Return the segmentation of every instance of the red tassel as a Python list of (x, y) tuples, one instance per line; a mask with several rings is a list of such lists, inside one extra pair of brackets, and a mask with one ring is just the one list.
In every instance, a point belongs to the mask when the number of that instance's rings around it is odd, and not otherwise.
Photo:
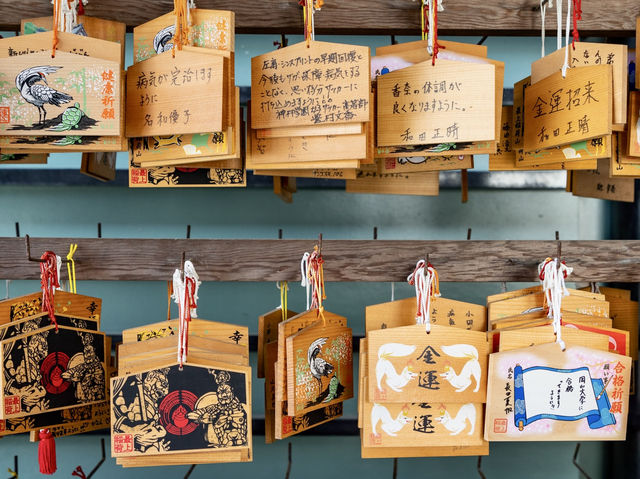
[(38, 456), (40, 473), (49, 475), (55, 473), (57, 469), (56, 458), (55, 439), (48, 429), (40, 429), (39, 436), (40, 439), (38, 449)]

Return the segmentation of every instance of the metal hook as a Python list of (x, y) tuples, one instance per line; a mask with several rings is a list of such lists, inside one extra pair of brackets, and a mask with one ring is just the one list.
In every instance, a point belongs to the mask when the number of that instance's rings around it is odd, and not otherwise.
[(100, 240), (102, 237), (102, 229), (101, 222), (98, 222), (97, 225), (97, 236)]
[(482, 469), (482, 456), (478, 456), (477, 467), (477, 471), (481, 479), (486, 479), (486, 477)]
[(397, 40), (395, 35), (391, 35), (391, 45), (395, 45), (398, 44)]
[(286, 34), (281, 34), (281, 38), (280, 42), (276, 41), (273, 42), (273, 45), (280, 49), (285, 47), (288, 46), (288, 40), (285, 35)]
[(588, 479), (591, 479), (590, 475), (578, 464), (577, 460), (579, 452), (581, 445), (581, 443), (577, 442), (573, 457), (573, 464), (578, 470), (578, 471)]
[[(26, 252), (27, 260), (31, 262), (36, 262), (41, 263), (45, 262), (45, 260), (34, 258), (31, 256), (31, 252), (30, 239), (29, 235), (25, 235)], [(69, 263), (70, 261), (66, 259), (60, 261), (62, 261), (62, 263)]]
[(320, 254), (322, 253), (322, 249), (323, 235), (322, 233), (319, 234), (318, 249), (318, 253)]
[(289, 479), (292, 463), (292, 444), (290, 441), (288, 444), (288, 464), (286, 472), (285, 479)]
[(14, 468), (13, 470), (9, 468), (8, 469), (9, 474), (12, 475), (7, 479), (18, 479), (19, 475), (18, 472), (18, 456), (14, 454)]
[(468, 228), (467, 233), (467, 240), (471, 240), (472, 230), (472, 228)]
[(392, 479), (396, 479), (397, 478), (398, 460), (399, 459), (395, 458), (393, 460), (393, 470)]
[(15, 225), (16, 237), (20, 238), (20, 227), (19, 222), (15, 222)]
[(196, 464), (192, 464), (186, 474), (185, 473), (184, 479), (188, 479), (195, 468), (196, 466)]
[(486, 40), (487, 40), (488, 36), (487, 35), (483, 35), (485, 36), (482, 36), (480, 40), (477, 43), (477, 45), (483, 45)]
[(279, 240), (283, 239), (283, 230), (281, 227), (278, 231), (278, 238)]
[(187, 226), (186, 239), (190, 239), (191, 237), (191, 226), (189, 223)]
[(557, 244), (557, 256), (558, 262), (561, 262), (561, 243), (559, 233), (559, 231), (555, 231), (555, 238), (558, 243)]
[(101, 459), (91, 471), (86, 476), (81, 466), (77, 466), (75, 470), (71, 474), (72, 476), (76, 476), (82, 479), (91, 479), (98, 469), (102, 466), (105, 461), (106, 456), (105, 453), (105, 442), (104, 438), (101, 438)]

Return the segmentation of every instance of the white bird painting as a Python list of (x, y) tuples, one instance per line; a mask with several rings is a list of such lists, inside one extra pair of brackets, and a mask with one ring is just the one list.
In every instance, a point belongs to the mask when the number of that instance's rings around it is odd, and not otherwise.
[(328, 338), (318, 338), (308, 347), (308, 362), (311, 374), (317, 380), (319, 387), (319, 392), (322, 393), (322, 377), (329, 377), (334, 370), (334, 366), (318, 356), (320, 355), (322, 346), (324, 346)]
[(29, 103), (37, 107), (39, 115), (38, 125), (45, 122), (47, 113), (44, 107), (47, 103), (58, 107), (71, 101), (73, 97), (65, 93), (60, 92), (48, 86), (46, 76), (57, 71), (63, 67), (51, 66), (36, 66), (24, 70), (17, 75), (16, 80), (16, 86), (23, 98)]

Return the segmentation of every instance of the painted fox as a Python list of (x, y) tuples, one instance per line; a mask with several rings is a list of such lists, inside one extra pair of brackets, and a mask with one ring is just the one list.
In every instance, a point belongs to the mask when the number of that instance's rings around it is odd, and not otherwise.
[(381, 429), (390, 436), (396, 436), (399, 431), (412, 420), (408, 415), (405, 406), (394, 420), (386, 407), (374, 403), (371, 412), (371, 420), (373, 435), (379, 435), (376, 429), (379, 422), (381, 423)]
[(417, 347), (413, 345), (407, 345), (396, 343), (388, 343), (382, 345), (378, 351), (378, 360), (376, 366), (376, 376), (378, 389), (383, 392), (382, 381), (386, 375), (386, 383), (393, 391), (400, 392), (411, 380), (416, 378), (418, 375), (412, 371), (410, 366), (405, 367), (399, 375), (392, 364), (387, 358), (392, 357), (403, 357), (412, 354)]
[(451, 435), (457, 435), (464, 431), (467, 425), (467, 419), (471, 428), (467, 435), (473, 435), (475, 430), (476, 412), (474, 405), (469, 403), (462, 405), (454, 419), (452, 418), (448, 411), (443, 406), (440, 410), (440, 415), (436, 417), (436, 421), (440, 422), (447, 430), (451, 432)]
[(472, 378), (474, 378), (476, 384), (473, 392), (478, 392), (480, 387), (481, 373), (481, 368), (478, 359), (479, 355), (477, 350), (474, 346), (465, 344), (457, 344), (453, 345), (440, 347), (446, 355), (453, 357), (462, 358), (466, 357), (468, 360), (463, 367), (459, 375), (455, 371), (451, 366), (445, 366), (445, 372), (439, 375), (449, 382), (456, 390), (456, 392), (464, 392), (472, 383)]

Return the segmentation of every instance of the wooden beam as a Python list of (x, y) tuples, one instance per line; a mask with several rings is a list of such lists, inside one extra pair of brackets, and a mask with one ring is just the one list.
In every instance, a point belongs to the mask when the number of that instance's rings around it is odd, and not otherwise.
[[(300, 279), (299, 261), (303, 253), (312, 249), (317, 240), (289, 240), (127, 239), (90, 239), (32, 238), (31, 255), (38, 258), (46, 249), (64, 256), (72, 243), (77, 243), (76, 272), (78, 280), (169, 280), (180, 263), (183, 251), (193, 261), (202, 281), (233, 281), (270, 282), (284, 280), (294, 281)], [(404, 282), (418, 260), (427, 255), (438, 271), (442, 281), (475, 282), (513, 282), (536, 281), (538, 263), (557, 252), (557, 241), (398, 241), (376, 240), (323, 240), (325, 281), (369, 282)], [(640, 282), (640, 240), (612, 240), (608, 241), (562, 241), (562, 257), (574, 270), (571, 281), (601, 281)], [(0, 279), (39, 279), (39, 263), (27, 261), (24, 238), (0, 238)]]
[[(420, 27), (419, 16), (419, 2), (414, 0), (329, 0), (315, 16), (315, 26), (317, 34), (401, 34), (418, 35)], [(445, 10), (438, 15), (440, 35), (539, 35), (540, 24), (539, 0), (458, 0), (445, 3)], [(244, 0), (198, 0), (197, 7), (202, 8), (232, 10), (236, 13), (236, 33), (274, 33), (301, 34), (303, 30), (301, 8), (296, 0), (264, 0), (260, 2)], [(640, 13), (640, 6), (636, 0), (604, 0), (583, 2), (583, 20), (578, 23), (581, 36), (633, 36), (635, 31), (635, 19)], [(173, 0), (135, 0), (124, 2), (117, 0), (90, 1), (85, 10), (88, 15), (123, 22), (130, 28), (173, 10)], [(0, 30), (18, 30), (21, 19), (51, 15), (52, 8), (49, 0), (21, 0), (20, 2), (0, 0)], [(547, 24), (550, 35), (555, 31), (553, 13), (548, 13)]]

